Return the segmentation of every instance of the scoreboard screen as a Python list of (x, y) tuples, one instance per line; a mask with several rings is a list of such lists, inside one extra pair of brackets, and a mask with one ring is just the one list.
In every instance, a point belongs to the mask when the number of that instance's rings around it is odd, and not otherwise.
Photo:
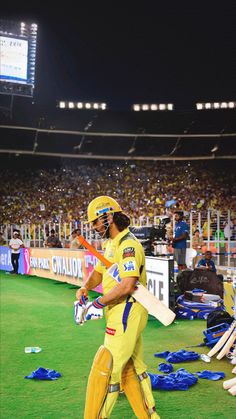
[(20, 38), (1, 36), (0, 34), (0, 80), (6, 81), (13, 82), (27, 83), (28, 79), (27, 73), (28, 53), (28, 41)]
[(0, 20), (0, 94), (26, 96), (32, 97), (34, 92), (35, 82), (35, 69), (36, 57), (37, 35), (37, 24), (33, 23), (17, 22), (8, 21), (4, 20)]

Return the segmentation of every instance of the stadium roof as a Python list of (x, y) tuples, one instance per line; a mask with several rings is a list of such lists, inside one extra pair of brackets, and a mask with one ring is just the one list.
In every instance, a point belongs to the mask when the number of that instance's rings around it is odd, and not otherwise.
[(22, 108), (19, 104), (13, 108), (12, 115), (5, 111), (0, 112), (0, 121), (1, 143), (0, 152), (5, 154), (9, 153), (56, 156), (77, 158), (130, 159), (164, 160), (179, 159), (195, 159), (236, 158), (236, 109), (229, 109), (183, 112), (162, 112), (158, 113), (148, 112), (138, 113), (130, 111), (129, 112), (88, 110), (49, 108), (41, 108), (30, 103)]

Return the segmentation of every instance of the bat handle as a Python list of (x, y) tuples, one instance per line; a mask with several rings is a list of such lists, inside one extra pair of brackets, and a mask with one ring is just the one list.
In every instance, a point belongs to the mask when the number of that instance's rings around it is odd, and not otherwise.
[(112, 263), (105, 258), (104, 258), (102, 254), (95, 249), (91, 244), (89, 244), (83, 236), (79, 235), (78, 238), (79, 242), (88, 250), (95, 256), (108, 268), (113, 265), (112, 264)]

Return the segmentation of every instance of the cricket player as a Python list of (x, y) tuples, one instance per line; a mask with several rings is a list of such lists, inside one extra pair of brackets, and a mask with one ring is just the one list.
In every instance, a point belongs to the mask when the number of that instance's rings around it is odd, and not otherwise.
[(146, 371), (146, 365), (143, 360), (143, 350), (142, 333), (147, 323), (148, 311), (130, 295), (135, 289), (137, 280), (146, 287), (145, 255), (142, 245), (130, 231), (128, 227), (130, 223), (129, 218), (123, 213), (119, 203), (109, 196), (100, 196), (91, 201), (88, 207), (88, 221), (102, 237), (107, 239), (104, 246), (104, 255), (110, 262), (118, 264), (121, 282), (117, 283), (108, 273), (104, 265), (99, 261), (94, 270), (90, 275), (83, 287), (77, 291), (76, 296), (78, 300), (84, 299), (93, 288), (102, 282), (103, 294), (91, 303), (91, 316), (88, 308), (86, 319), (93, 318), (98, 309), (98, 317), (102, 307), (104, 308), (106, 320), (106, 330), (104, 342), (95, 356), (88, 381), (84, 419), (109, 418), (120, 391), (124, 391), (135, 414), (139, 419), (150, 418), (159, 418), (155, 408), (155, 404), (152, 392), (150, 379)]

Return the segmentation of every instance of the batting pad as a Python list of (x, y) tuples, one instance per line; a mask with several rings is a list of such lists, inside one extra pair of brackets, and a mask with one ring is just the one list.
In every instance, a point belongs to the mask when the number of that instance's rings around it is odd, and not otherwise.
[(141, 388), (140, 382), (137, 376), (136, 372), (134, 368), (133, 361), (130, 359), (126, 365), (122, 373), (122, 380), (121, 384), (127, 398), (137, 418), (147, 419), (150, 418), (147, 407), (145, 403), (143, 392)]
[(108, 391), (108, 386), (111, 374), (113, 363), (112, 356), (109, 350), (102, 345), (98, 350), (96, 354), (93, 362), (88, 380), (87, 386), (85, 408), (84, 419), (94, 419), (98, 418)]

